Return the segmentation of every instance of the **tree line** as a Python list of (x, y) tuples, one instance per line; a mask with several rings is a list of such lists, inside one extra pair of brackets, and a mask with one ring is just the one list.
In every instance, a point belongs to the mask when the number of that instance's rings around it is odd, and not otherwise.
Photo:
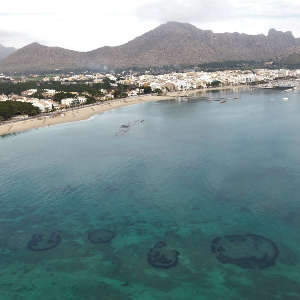
[(5, 121), (10, 119), (13, 117), (20, 115), (25, 115), (34, 116), (40, 114), (41, 112), (39, 108), (34, 106), (30, 103), (25, 102), (13, 101), (4, 101), (0, 102), (0, 121)]
[(46, 82), (32, 81), (15, 83), (11, 82), (0, 82), (0, 94), (8, 95), (13, 94), (21, 95), (25, 91), (31, 89), (37, 89), (37, 92), (32, 96), (36, 98), (43, 99), (43, 91), (47, 89), (57, 90), (58, 94), (58, 102), (61, 96), (67, 96), (61, 93), (67, 93), (72, 98), (71, 92), (76, 92), (80, 94), (87, 93), (93, 97), (99, 97), (103, 96), (102, 90), (107, 90), (108, 92), (115, 91), (116, 95), (125, 96), (125, 93), (137, 87), (133, 85), (128, 85), (120, 84), (116, 87), (111, 85), (112, 81), (107, 78), (105, 78), (102, 83), (89, 83), (77, 82), (63, 83), (54, 81)]

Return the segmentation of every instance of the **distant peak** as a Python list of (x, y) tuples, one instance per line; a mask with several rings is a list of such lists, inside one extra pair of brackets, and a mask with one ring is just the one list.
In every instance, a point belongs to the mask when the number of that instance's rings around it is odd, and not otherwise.
[(189, 23), (185, 23), (176, 21), (170, 21), (166, 23), (161, 25), (162, 26), (177, 27), (192, 28), (196, 28), (195, 26)]
[(42, 45), (37, 42), (34, 42), (28, 45), (35, 46), (40, 46)]
[(169, 21), (164, 24), (166, 25), (175, 25), (179, 26), (186, 25), (192, 25), (188, 23), (186, 23), (175, 21)]
[(269, 37), (283, 35), (287, 35), (293, 37), (293, 33), (290, 31), (285, 32), (279, 31), (273, 28), (271, 28), (268, 33), (268, 35)]
[(42, 47), (44, 46), (36, 42), (32, 42), (34, 43), (29, 44), (26, 46), (24, 46), (30, 48), (37, 47)]
[(271, 35), (276, 34), (280, 31), (275, 30), (277, 29), (271, 28), (268, 33), (268, 35)]
[(179, 22), (173, 21), (172, 21), (162, 24), (153, 30), (155, 31), (174, 32), (179, 32), (177, 31), (185, 32), (194, 31), (198, 31), (199, 29), (193, 25), (192, 24)]

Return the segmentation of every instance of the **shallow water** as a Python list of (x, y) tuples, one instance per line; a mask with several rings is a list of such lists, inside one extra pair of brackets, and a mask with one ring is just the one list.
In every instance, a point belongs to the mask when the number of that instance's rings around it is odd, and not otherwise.
[[(227, 91), (205, 94), (210, 98), (240, 98), (223, 103), (205, 100), (202, 95), (186, 101), (167, 101), (140, 104), (107, 112), (90, 120), (34, 130), (0, 139), (0, 254), (0, 299), (18, 300), (41, 299), (45, 300), (152, 299), (164, 300), (207, 299), (300, 299), (300, 200), (300, 154), (300, 94), (261, 90), (235, 92)], [(246, 269), (233, 264), (222, 264), (211, 250), (211, 243), (214, 238), (234, 234), (257, 234), (272, 240), (277, 246), (280, 253), (275, 265), (262, 269)], [(147, 263), (147, 253), (157, 241), (165, 241), (169, 247), (180, 252), (178, 265), (169, 269), (157, 269)], [(27, 245), (33, 234), (61, 231), (62, 241), (57, 247), (47, 251), (35, 252), (28, 250)], [(108, 229), (116, 234), (111, 242), (99, 244), (89, 242), (87, 233), (97, 229)], [(130, 123), (130, 129), (120, 131), (120, 125)], [(282, 97), (289, 97), (289, 102), (282, 101)]]

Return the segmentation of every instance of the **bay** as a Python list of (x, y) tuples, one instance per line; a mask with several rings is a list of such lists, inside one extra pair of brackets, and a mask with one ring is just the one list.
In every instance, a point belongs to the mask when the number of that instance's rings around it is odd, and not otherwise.
[[(101, 299), (161, 299), (165, 300), (208, 299), (300, 299), (300, 216), (299, 185), (300, 165), (300, 94), (296, 91), (290, 93), (265, 90), (212, 91), (191, 98), (140, 104), (110, 111), (86, 121), (55, 126), (0, 138), (0, 299), (88, 300)], [(235, 264), (220, 262), (211, 248), (212, 242), (217, 236), (257, 234), (273, 242), (279, 251), (275, 263), (267, 268), (244, 268)], [(152, 267), (147, 260), (148, 251), (160, 240), (179, 253), (177, 265), (168, 269)], [(47, 235), (58, 231), (62, 239), (58, 247), (45, 251), (29, 251), (28, 244), (33, 234)], [(114, 232), (114, 238), (108, 243), (92, 244), (88, 238), (88, 233), (98, 229), (104, 229)], [(226, 103), (214, 100), (226, 99)]]

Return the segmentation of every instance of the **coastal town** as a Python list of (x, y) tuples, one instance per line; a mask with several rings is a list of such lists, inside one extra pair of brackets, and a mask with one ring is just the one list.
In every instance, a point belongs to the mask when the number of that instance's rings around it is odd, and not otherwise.
[[(113, 101), (138, 101), (140, 97), (151, 96), (183, 96), (190, 91), (203, 91), (215, 88), (227, 88), (241, 86), (251, 86), (269, 88), (282, 85), (292, 88), (297, 88), (300, 83), (300, 70), (281, 69), (277, 70), (263, 69), (253, 70), (234, 70), (211, 72), (197, 72), (173, 73), (157, 75), (153, 75), (148, 72), (142, 75), (130, 73), (124, 74), (103, 74), (97, 73), (93, 74), (87, 73), (77, 74), (71, 73), (67, 74), (40, 76), (42, 75), (31, 75), (14, 77), (0, 74), (0, 120), (2, 124), (12, 121), (17, 121), (45, 115), (50, 116), (57, 116), (59, 113), (62, 118), (64, 112), (88, 106), (104, 105)], [(7, 109), (3, 109), (5, 113), (1, 113), (1, 104), (21, 103), (28, 105), (31, 113), (14, 108), (14, 112), (6, 115)]]

